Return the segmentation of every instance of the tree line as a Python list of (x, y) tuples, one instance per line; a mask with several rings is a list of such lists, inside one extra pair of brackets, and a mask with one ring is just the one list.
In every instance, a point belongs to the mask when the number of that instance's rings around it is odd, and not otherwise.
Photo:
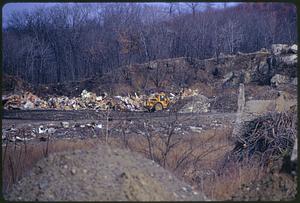
[(252, 52), (264, 48), (268, 48), (275, 43), (285, 43), (289, 44), (296, 43), (297, 38), (296, 15), (296, 8), (293, 4), (283, 3), (241, 3), (233, 7), (214, 8), (209, 4), (187, 3), (154, 4), (148, 3), (144, 4), (138, 3), (101, 3), (97, 4), (61, 4), (51, 7), (41, 7), (30, 11), (16, 12), (11, 14), (8, 19), (7, 26), (2, 28), (3, 44), (3, 74), (16, 75), (35, 85), (40, 84), (59, 83), (67, 81), (75, 81), (114, 71), (118, 74), (117, 67), (135, 63), (143, 63), (158, 59), (181, 57), (188, 57), (201, 59), (213, 57), (218, 57), (221, 53), (228, 54), (233, 54), (237, 52)]

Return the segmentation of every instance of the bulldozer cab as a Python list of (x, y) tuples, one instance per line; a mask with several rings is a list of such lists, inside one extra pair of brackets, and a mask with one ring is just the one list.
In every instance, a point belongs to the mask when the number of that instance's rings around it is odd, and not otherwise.
[(166, 95), (165, 93), (158, 93), (151, 95), (147, 100), (145, 106), (150, 112), (156, 111), (160, 111), (167, 108), (169, 105), (169, 99)]

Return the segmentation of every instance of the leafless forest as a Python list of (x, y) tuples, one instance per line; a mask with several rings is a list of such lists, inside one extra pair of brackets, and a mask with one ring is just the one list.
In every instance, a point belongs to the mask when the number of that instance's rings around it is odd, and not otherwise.
[[(116, 4), (110, 3), (97, 5), (82, 4), (70, 5), (60, 5), (36, 9), (32, 11), (16, 12), (11, 15), (3, 32), (3, 72), (12, 75), (16, 75), (33, 84), (44, 84), (78, 80), (116, 70), (118, 67), (134, 63), (143, 63), (158, 59), (181, 57), (191, 57), (201, 59), (216, 57), (222, 53), (229, 54), (240, 52), (249, 53), (263, 48), (270, 48), (271, 44), (282, 43), (293, 44), (297, 41), (296, 22), (296, 7), (292, 4), (283, 4), (279, 3), (269, 4), (258, 3), (250, 4), (241, 4), (223, 9), (212, 8), (211, 4), (188, 3), (152, 4), (131, 3), (127, 4)], [(116, 71), (116, 74), (122, 74)]]

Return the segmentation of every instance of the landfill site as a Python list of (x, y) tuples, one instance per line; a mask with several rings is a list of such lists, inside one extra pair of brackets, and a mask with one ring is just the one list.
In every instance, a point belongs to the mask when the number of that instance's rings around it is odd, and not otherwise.
[[(129, 200), (133, 201), (154, 200), (183, 200), (187, 201), (226, 200), (242, 201), (247, 200), (294, 200), (297, 192), (297, 45), (273, 44), (270, 49), (262, 49), (252, 53), (222, 54), (218, 57), (201, 60), (189, 57), (184, 57), (156, 60), (145, 63), (119, 67), (118, 71), (127, 71), (126, 76), (118, 78), (118, 83), (109, 83), (115, 79), (114, 73), (109, 73), (80, 81), (45, 85), (33, 86), (16, 76), (4, 74), (2, 78), (2, 146), (3, 194), (5, 199), (16, 201), (61, 201)], [(185, 86), (180, 84), (185, 79)]]

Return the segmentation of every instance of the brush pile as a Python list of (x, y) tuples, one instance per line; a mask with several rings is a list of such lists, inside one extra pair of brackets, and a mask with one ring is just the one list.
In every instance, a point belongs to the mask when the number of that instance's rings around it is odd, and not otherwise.
[(292, 112), (286, 112), (284, 113), (271, 113), (267, 115), (259, 117), (251, 121), (245, 123), (243, 133), (237, 138), (236, 143), (231, 155), (234, 160), (239, 161), (246, 159), (258, 158), (259, 161), (264, 164), (277, 160), (286, 156), (290, 156), (292, 152), (294, 144), (297, 134), (297, 117), (296, 113)]

